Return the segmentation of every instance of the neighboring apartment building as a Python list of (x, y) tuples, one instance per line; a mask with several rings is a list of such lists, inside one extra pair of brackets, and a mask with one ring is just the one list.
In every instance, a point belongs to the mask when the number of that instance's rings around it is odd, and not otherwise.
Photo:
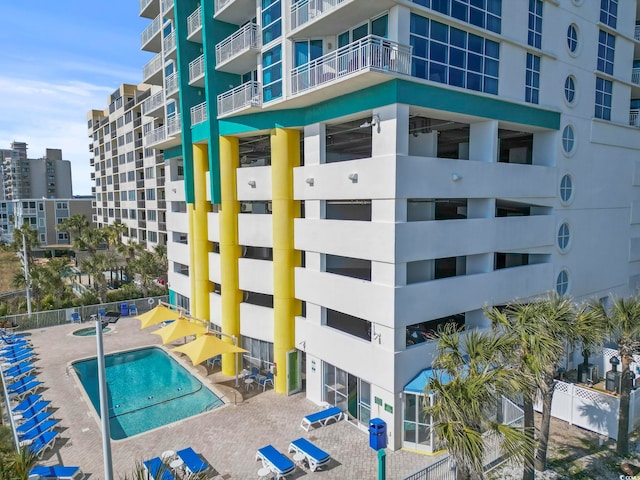
[(89, 146), (92, 153), (91, 164), (95, 170), (91, 175), (95, 183), (94, 192), (96, 196), (93, 221), (99, 228), (119, 221), (128, 227), (127, 237), (131, 240), (153, 246), (166, 243), (165, 167), (162, 152), (143, 146), (143, 129), (149, 129), (153, 119), (145, 116), (144, 101), (161, 88), (142, 84), (138, 86), (123, 84), (108, 98), (109, 106), (104, 110), (92, 110), (88, 115), (88, 132), (92, 141)]
[[(441, 0), (349, 0), (328, 2), (281, 0), (140, 0), (140, 15), (153, 20), (142, 34), (142, 48), (157, 55), (143, 68), (143, 81), (161, 88), (144, 102), (155, 123), (143, 132), (144, 147), (162, 150), (167, 168), (167, 215), (170, 295), (172, 302), (187, 307), (193, 316), (209, 319), (225, 333), (242, 338), (240, 344), (263, 365), (276, 364), (275, 391), (288, 394), (304, 388), (310, 400), (338, 405), (349, 413), (350, 421), (364, 430), (371, 416), (388, 422), (390, 448), (433, 449), (433, 438), (420, 401), (435, 346), (425, 338), (439, 325), (452, 320), (467, 329), (488, 327), (481, 308), (554, 291), (579, 299), (635, 294), (640, 283), (640, 82), (635, 59), (640, 59), (639, 1)], [(223, 357), (223, 373), (234, 374), (233, 357)]]
[(55, 199), (37, 198), (14, 200), (0, 200), (0, 237), (3, 242), (9, 243), (13, 241), (14, 228), (26, 222), (31, 225), (32, 229), (37, 230), (41, 247), (51, 247), (72, 244), (67, 232), (57, 230), (57, 225), (62, 221), (74, 215), (84, 215), (87, 219), (91, 219), (93, 208), (93, 197), (72, 197), (74, 198)]
[(10, 200), (29, 198), (72, 198), (71, 163), (67, 160), (62, 159), (62, 150), (47, 148), (43, 158), (33, 159), (27, 158), (27, 143), (13, 141), (10, 149), (0, 149), (0, 159), (2, 170), (2, 198)]

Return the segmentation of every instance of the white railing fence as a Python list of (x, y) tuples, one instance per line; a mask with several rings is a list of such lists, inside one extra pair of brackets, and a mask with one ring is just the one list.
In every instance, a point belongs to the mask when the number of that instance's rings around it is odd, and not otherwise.
[(191, 82), (204, 76), (204, 55), (200, 55), (199, 57), (189, 63), (189, 81)]
[(187, 30), (188, 36), (190, 36), (202, 27), (201, 11), (201, 7), (198, 7), (193, 13), (188, 16), (187, 21)]
[(253, 81), (241, 85), (218, 96), (217, 99), (218, 115), (224, 115), (249, 106), (260, 106), (262, 102), (261, 87), (259, 82)]
[(318, 17), (335, 8), (340, 4), (344, 2), (344, 0), (304, 0), (291, 4), (291, 28), (292, 30)]
[(256, 49), (260, 48), (261, 40), (258, 29), (258, 25), (254, 23), (249, 23), (225, 39), (216, 46), (216, 64), (218, 65), (246, 50), (251, 49)]
[(191, 126), (207, 121), (208, 116), (207, 115), (207, 102), (202, 103), (191, 107)]

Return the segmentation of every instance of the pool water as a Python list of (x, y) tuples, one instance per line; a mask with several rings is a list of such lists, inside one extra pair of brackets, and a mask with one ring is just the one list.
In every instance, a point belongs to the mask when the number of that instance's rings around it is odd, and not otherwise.
[[(160, 348), (150, 347), (142, 349), (118, 353), (105, 356), (105, 363), (111, 439), (119, 440), (196, 415), (220, 406), (223, 402), (183, 367)], [(99, 416), (99, 389), (96, 358), (75, 362), (72, 365)]]
[[(76, 329), (73, 333), (74, 336), (86, 337), (89, 336), (94, 336), (96, 335), (96, 331), (95, 327), (87, 327), (89, 328), (84, 328), (77, 330)], [(103, 328), (103, 333), (107, 333), (112, 330), (108, 327)]]

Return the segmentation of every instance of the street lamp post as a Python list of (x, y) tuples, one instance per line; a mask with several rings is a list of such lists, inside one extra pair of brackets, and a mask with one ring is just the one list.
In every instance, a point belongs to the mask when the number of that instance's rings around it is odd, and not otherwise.
[(22, 237), (23, 243), (23, 263), (25, 279), (26, 289), (27, 311), (28, 315), (30, 316), (32, 312), (31, 308), (31, 290), (30, 286), (31, 282), (28, 263), (26, 235), (25, 236), (24, 231)]
[(99, 391), (100, 414), (102, 427), (102, 439), (104, 464), (105, 480), (113, 480), (113, 471), (111, 451), (109, 418), (105, 361), (103, 346), (102, 330), (108, 323), (115, 323), (118, 321), (120, 314), (115, 312), (108, 312), (107, 315), (108, 320), (104, 321), (96, 314), (90, 316), (95, 322), (97, 345), (97, 363), (98, 369)]

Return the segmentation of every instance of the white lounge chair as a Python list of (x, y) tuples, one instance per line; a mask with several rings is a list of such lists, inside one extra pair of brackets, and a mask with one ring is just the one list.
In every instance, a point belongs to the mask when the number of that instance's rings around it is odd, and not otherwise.
[(326, 426), (330, 420), (334, 420), (337, 422), (341, 420), (343, 413), (338, 407), (332, 406), (324, 410), (305, 416), (301, 422), (301, 426), (305, 431), (309, 431), (310, 428), (315, 424), (321, 424), (322, 426)]
[(295, 452), (304, 456), (312, 472), (329, 462), (331, 458), (330, 454), (329, 454), (315, 445), (311, 442), (304, 438), (299, 438), (299, 439), (292, 441), (289, 447), (289, 453)]

